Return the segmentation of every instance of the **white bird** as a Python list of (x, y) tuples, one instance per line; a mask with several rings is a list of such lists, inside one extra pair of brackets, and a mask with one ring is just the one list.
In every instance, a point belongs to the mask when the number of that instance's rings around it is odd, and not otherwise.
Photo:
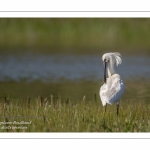
[[(107, 53), (102, 56), (102, 60), (104, 63), (104, 84), (100, 87), (100, 91), (99, 92), (103, 107), (104, 105), (105, 107), (105, 113), (106, 111), (107, 103), (112, 105), (115, 102), (117, 102), (117, 117), (119, 113), (119, 105), (120, 99), (122, 96), (124, 92), (124, 85), (123, 80), (122, 80), (120, 75), (115, 71), (115, 63), (117, 66), (122, 63), (121, 54), (117, 52), (114, 53)], [(108, 76), (107, 80), (106, 78), (106, 71), (108, 75)]]

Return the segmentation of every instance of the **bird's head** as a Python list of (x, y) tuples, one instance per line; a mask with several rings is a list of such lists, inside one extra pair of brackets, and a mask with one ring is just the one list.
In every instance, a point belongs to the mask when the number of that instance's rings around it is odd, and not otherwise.
[(115, 53), (106, 53), (102, 56), (102, 60), (104, 63), (104, 83), (106, 83), (106, 68), (108, 63), (113, 66), (114, 66), (115, 63), (117, 66), (122, 63), (121, 54), (117, 52), (113, 52)]
[(102, 61), (107, 63), (111, 61), (111, 63), (115, 63), (117, 66), (122, 63), (121, 54), (117, 52), (113, 53), (105, 53), (102, 57)]

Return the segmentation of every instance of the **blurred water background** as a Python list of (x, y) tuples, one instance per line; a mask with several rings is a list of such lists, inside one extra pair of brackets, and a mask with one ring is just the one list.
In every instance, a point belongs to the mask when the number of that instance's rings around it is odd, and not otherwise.
[(2, 99), (6, 96), (12, 98), (24, 98), (27, 96), (35, 97), (42, 96), (49, 98), (53, 94), (55, 98), (60, 94), (64, 100), (69, 99), (76, 101), (80, 101), (85, 94), (87, 100), (95, 99), (95, 94), (99, 100), (99, 89), (103, 82), (103, 64), (101, 58), (104, 53), (111, 52), (120, 52), (122, 55), (123, 62), (120, 66), (116, 68), (119, 73), (122, 77), (126, 86), (126, 91), (124, 99), (130, 99), (134, 98), (139, 99), (149, 99), (150, 95), (150, 50), (150, 18), (79, 18), (1, 18), (0, 22), (0, 97)]

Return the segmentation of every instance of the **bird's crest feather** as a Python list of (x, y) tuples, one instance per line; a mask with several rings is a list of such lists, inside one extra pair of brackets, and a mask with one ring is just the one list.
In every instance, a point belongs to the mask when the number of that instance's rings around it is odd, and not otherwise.
[(116, 63), (117, 66), (122, 63), (121, 54), (117, 52), (111, 54), (115, 57)]

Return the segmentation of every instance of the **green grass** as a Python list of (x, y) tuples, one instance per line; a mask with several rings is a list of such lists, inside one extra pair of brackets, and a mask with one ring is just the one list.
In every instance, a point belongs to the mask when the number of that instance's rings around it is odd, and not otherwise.
[(140, 53), (149, 54), (150, 42), (149, 43), (150, 33), (150, 28), (149, 30), (150, 22), (150, 18), (0, 18), (0, 53), (21, 53), (25, 52), (48, 53), (75, 53), (79, 54), (90, 53), (90, 54), (97, 53), (103, 53), (106, 51), (118, 51), (118, 50), (122, 53), (131, 53), (135, 54)]
[[(98, 83), (84, 81), (80, 82), (56, 83), (44, 83), (38, 82), (28, 83), (17, 83), (13, 82), (3, 83), (0, 84), (0, 123), (5, 121), (10, 122), (18, 121), (16, 122), (29, 122), (29, 125), (26, 124), (0, 125), (0, 132), (67, 132), (150, 132), (150, 103), (149, 99), (150, 95), (150, 87), (149, 80), (137, 80), (129, 81), (125, 80), (125, 92), (121, 100), (119, 114), (117, 119), (116, 112), (116, 104), (108, 105), (104, 121), (103, 114), (103, 107), (100, 100), (98, 92), (102, 82)], [(27, 127), (27, 129), (9, 129), (13, 126), (20, 127)], [(8, 99), (12, 102), (8, 105), (7, 104)], [(4, 100), (6, 103), (6, 107), (4, 107)], [(8, 97), (5, 100), (4, 96)], [(85, 99), (83, 100), (84, 95), (85, 95)], [(6, 129), (1, 128), (4, 126)], [(43, 97), (41, 102), (41, 96)], [(29, 102), (29, 97), (31, 98)]]
[[(130, 101), (126, 100), (121, 102), (120, 108), (120, 112), (118, 118), (116, 115), (116, 104), (107, 106), (107, 111), (105, 117), (105, 122), (103, 116), (103, 108), (100, 101), (93, 100), (89, 101), (83, 100), (75, 104), (68, 101), (61, 103), (61, 97), (59, 96), (55, 102), (51, 96), (51, 99), (46, 99), (41, 102), (41, 97), (29, 100), (24, 101), (18, 100), (12, 100), (9, 106), (6, 106), (5, 109), (1, 110), (0, 122), (20, 122), (22, 121), (31, 123), (29, 125), (25, 124), (19, 125), (18, 124), (0, 125), (0, 131), (3, 132), (62, 132), (150, 132), (150, 117), (149, 115), (150, 111), (150, 106), (143, 101)], [(25, 127), (28, 129), (13, 129), (12, 130), (13, 126), (25, 128)], [(1, 129), (4, 125), (5, 129)], [(2, 102), (1, 105), (2, 107)]]

